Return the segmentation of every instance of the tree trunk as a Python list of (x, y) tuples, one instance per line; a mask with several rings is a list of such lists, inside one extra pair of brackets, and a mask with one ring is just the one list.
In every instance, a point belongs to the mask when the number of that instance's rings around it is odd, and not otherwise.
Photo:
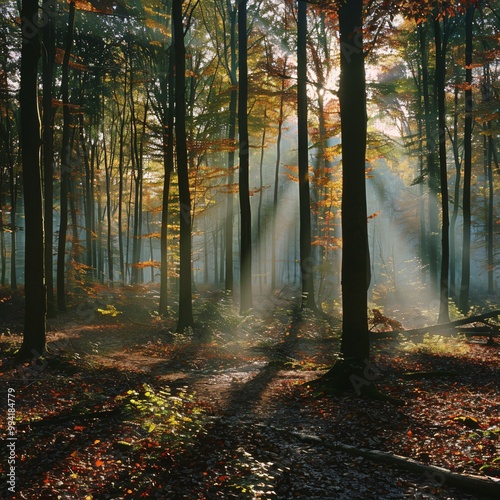
[(459, 301), (458, 307), (464, 314), (468, 312), (469, 308), (470, 264), (471, 232), (471, 186), (472, 164), (472, 129), (473, 125), (472, 78), (472, 61), (473, 37), (472, 26), (475, 7), (473, 3), (467, 10), (465, 18), (466, 52), (465, 56), (466, 72), (465, 111), (464, 152), (464, 176), (463, 199), (463, 233), (462, 256), (462, 271)]
[[(487, 171), (488, 193), (487, 229), (487, 272), (488, 276), (487, 281), (487, 290), (489, 294), (494, 294), (495, 290), (494, 281), (495, 266), (494, 253), (494, 194), (493, 167), (493, 155), (494, 145), (491, 132), (487, 139), (488, 141), (488, 154)], [(491, 130), (491, 122), (488, 122), (488, 129)]]
[(264, 189), (263, 180), (263, 172), (264, 154), (266, 146), (267, 118), (267, 107), (264, 110), (264, 120), (261, 143), (261, 152), (259, 166), (259, 197), (257, 215), (257, 235), (258, 257), (259, 292), (262, 293), (262, 289), (263, 275), (265, 275), (266, 259), (265, 260), (266, 252), (266, 247), (264, 239), (265, 234), (262, 230), (262, 215), (263, 193)]
[(66, 275), (65, 271), (66, 255), (66, 241), (68, 222), (68, 199), (69, 187), (72, 165), (71, 138), (71, 114), (69, 104), (69, 65), (71, 52), (73, 44), (73, 39), (75, 12), (75, 3), (73, 0), (69, 6), (69, 17), (66, 38), (65, 52), (63, 60), (61, 89), (63, 105), (63, 131), (61, 161), (60, 202), (60, 219), (59, 234), (57, 256), (57, 306), (60, 311), (66, 311), (66, 286), (65, 279)]
[(436, 59), (435, 78), (438, 103), (438, 125), (441, 197), (442, 213), (441, 242), (441, 260), (440, 283), (440, 304), (438, 322), (444, 323), (449, 321), (449, 306), (448, 302), (449, 290), (449, 208), (446, 143), (446, 116), (445, 83), (446, 68), (445, 64), (446, 50), (446, 38), (447, 34), (441, 32), (441, 22), (435, 19), (434, 24)]
[(298, 168), (299, 190), (300, 248), (300, 263), (302, 290), (302, 308), (307, 308), (317, 311), (314, 289), (314, 260), (311, 250), (311, 204), (310, 199), (308, 134), (307, 99), (307, 4), (305, 0), (298, 0), (298, 16), (297, 25), (298, 30), (297, 41), (297, 79), (298, 121)]
[(428, 203), (428, 213), (429, 223), (427, 240), (428, 246), (428, 252), (429, 272), (432, 290), (435, 289), (437, 283), (438, 253), (438, 249), (437, 235), (439, 234), (438, 223), (438, 200), (437, 196), (438, 188), (438, 181), (439, 177), (436, 165), (436, 136), (434, 114), (430, 100), (430, 84), (429, 80), (427, 43), (426, 30), (423, 28), (419, 28), (419, 34), (420, 48), (422, 63), (422, 85), (423, 93), (426, 139), (426, 148), (428, 179), (429, 198)]
[(279, 174), (281, 158), (281, 148), (282, 134), (284, 119), (284, 99), (287, 59), (286, 55), (283, 64), (283, 72), (281, 76), (281, 85), (280, 104), (278, 122), (278, 130), (276, 150), (276, 157), (274, 177), (273, 207), (272, 216), (272, 233), (271, 256), (271, 292), (274, 293), (276, 286), (276, 273), (277, 275), (276, 262), (277, 232), (276, 230), (278, 210), (279, 182)]
[(177, 332), (182, 333), (194, 324), (192, 306), (192, 259), (191, 218), (191, 202), (189, 182), (186, 130), (185, 74), (185, 54), (182, 1), (174, 1), (172, 9), (172, 15), (175, 56), (175, 123), (176, 147), (179, 193), (180, 215), (180, 256), (179, 273), (180, 281), (179, 286), (179, 314), (177, 328)]
[(48, 18), (43, 30), (43, 41), (44, 47), (43, 56), (43, 74), (42, 78), (43, 92), (43, 172), (44, 180), (45, 252), (45, 275), (47, 291), (47, 315), (54, 318), (56, 310), (54, 295), (53, 256), (53, 235), (54, 231), (53, 210), (54, 158), (54, 114), (52, 105), (53, 93), (53, 80), (55, 57), (55, 6), (53, 0), (44, 0), (43, 9)]
[(450, 261), (449, 265), (450, 269), (450, 294), (455, 301), (457, 299), (456, 286), (456, 239), (455, 234), (456, 222), (458, 217), (461, 177), (461, 161), (459, 153), (458, 144), (458, 104), (459, 88), (458, 83), (456, 81), (454, 95), (454, 107), (453, 128), (452, 143), (455, 168), (455, 181), (453, 203), (453, 209), (450, 221)]
[[(234, 234), (233, 230), (234, 214), (234, 196), (232, 192), (232, 186), (234, 182), (235, 151), (232, 148), (228, 153), (228, 181), (229, 189), (226, 207), (225, 232), (225, 288), (226, 292), (233, 292), (234, 286), (233, 239)], [(231, 6), (231, 0), (226, 0), (227, 9), (230, 20), (230, 39), (229, 43), (230, 59), (229, 75), (231, 84), (229, 111), (228, 139), (231, 145), (235, 144), (236, 134), (237, 102), (238, 99), (237, 82), (236, 35), (237, 14), (236, 7)]]
[[(6, 168), (9, 188), (10, 206), (11, 251), (10, 266), (10, 286), (13, 290), (17, 289), (16, 242), (17, 244), (17, 203), (18, 185), (17, 176), (15, 170), (15, 162), (12, 151), (14, 138), (12, 132), (11, 122), (13, 113), (12, 113), (9, 100), (9, 89), (7, 65), (7, 53), (2, 59), (1, 78), (2, 76), (1, 87), (5, 97), (5, 107), (2, 111), (5, 123), (0, 128), (0, 132), (2, 136), (5, 150), (6, 161), (7, 167)], [(1, 281), (2, 286), (5, 286), (6, 281), (7, 261), (3, 212), (0, 219), (2, 272)], [(5, 170), (1, 169), (0, 178), (1, 199), (0, 208), (5, 207), (5, 193), (1, 187), (5, 186), (2, 176)], [(6, 44), (5, 36), (3, 33), (1, 42)]]
[(343, 189), (342, 194), (342, 232), (343, 238), (342, 261), (342, 297), (343, 327), (341, 349), (344, 359), (363, 363), (369, 358), (369, 336), (367, 322), (367, 294), (369, 282), (366, 264), (369, 260), (368, 253), (367, 211), (365, 174), (366, 130), (367, 125), (365, 79), (362, 28), (362, 0), (350, 0), (341, 7), (339, 12), (341, 55), (341, 72), (339, 93), (341, 122)]
[[(118, 198), (118, 241), (120, 276), (122, 283), (125, 284), (126, 280), (126, 276), (123, 233), (123, 209), (124, 187), (124, 177), (125, 163), (124, 154), (125, 132), (126, 117), (127, 91), (127, 69), (125, 66), (124, 75), (123, 104), (119, 134), (119, 158), (118, 165), (119, 175)], [(125, 60), (126, 62), (129, 56), (125, 55)]]
[(26, 248), (25, 253), (25, 309), (23, 342), (17, 357), (22, 358), (38, 357), (45, 352), (46, 334), (46, 293), (44, 271), (44, 230), (42, 185), (40, 159), (40, 126), (38, 110), (37, 85), (37, 73), (40, 50), (39, 34), (37, 25), (38, 13), (38, 0), (22, 0), (21, 11), (22, 46), (21, 53), (21, 85), (20, 89), (22, 166), (24, 191)]
[(114, 279), (113, 250), (112, 237), (112, 225), (111, 202), (111, 189), (112, 167), (112, 162), (108, 161), (108, 155), (106, 139), (105, 140), (106, 134), (104, 128), (104, 123), (105, 99), (102, 95), (102, 108), (103, 118), (102, 122), (103, 126), (102, 132), (103, 140), (103, 149), (105, 173), (106, 203), (107, 238), (108, 273), (107, 271), (109, 285), (113, 287)]
[(248, 91), (247, 39), (247, 0), (240, 0), (238, 7), (238, 37), (239, 59), (238, 114), (239, 142), (239, 195), (241, 220), (240, 235), (240, 313), (245, 315), (252, 307), (252, 233), (251, 212), (249, 192), (249, 140), (247, 111)]
[(174, 140), (173, 142), (174, 128), (175, 96), (174, 91), (174, 51), (171, 45), (168, 55), (168, 78), (167, 85), (168, 89), (165, 93), (166, 100), (162, 112), (163, 136), (162, 148), (163, 156), (164, 177), (162, 199), (161, 238), (161, 242), (160, 249), (161, 253), (160, 286), (160, 298), (159, 313), (165, 317), (168, 313), (168, 233), (169, 211), (169, 204), (171, 177), (174, 166)]

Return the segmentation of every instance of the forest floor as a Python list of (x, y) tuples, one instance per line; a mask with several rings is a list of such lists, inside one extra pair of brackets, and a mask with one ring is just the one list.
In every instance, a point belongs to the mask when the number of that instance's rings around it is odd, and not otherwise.
[[(424, 335), (417, 338), (375, 339), (365, 374), (381, 391), (405, 402), (399, 406), (350, 394), (327, 396), (314, 393), (307, 383), (319, 377), (335, 361), (340, 342), (339, 319), (320, 320), (294, 310), (290, 297), (261, 300), (250, 317), (238, 317), (231, 302), (221, 294), (205, 292), (196, 303), (197, 327), (187, 335), (175, 335), (173, 320), (161, 318), (153, 311), (158, 292), (147, 287), (123, 292), (102, 290), (75, 302), (70, 311), (49, 321), (48, 354), (37, 362), (14, 365), (13, 357), (21, 342), (23, 310), (20, 295), (0, 290), (0, 307), (2, 411), (6, 415), (8, 388), (15, 390), (15, 496), (3, 488), (0, 498), (120, 499), (125, 498), (196, 499), (236, 498), (373, 499), (427, 498), (458, 499), (488, 498), (480, 494), (455, 488), (440, 473), (412, 472), (337, 449), (337, 443), (408, 457), (422, 464), (439, 466), (463, 474), (500, 479), (500, 344), (469, 341), (454, 335)], [(1, 456), (3, 472), (8, 467), (4, 448)]]

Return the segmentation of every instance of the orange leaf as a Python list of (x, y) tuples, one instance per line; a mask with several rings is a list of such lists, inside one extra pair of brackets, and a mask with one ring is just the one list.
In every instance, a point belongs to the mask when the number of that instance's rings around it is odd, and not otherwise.
[(95, 465), (96, 467), (100, 467), (104, 465), (104, 462), (98, 459), (98, 460), (95, 461)]

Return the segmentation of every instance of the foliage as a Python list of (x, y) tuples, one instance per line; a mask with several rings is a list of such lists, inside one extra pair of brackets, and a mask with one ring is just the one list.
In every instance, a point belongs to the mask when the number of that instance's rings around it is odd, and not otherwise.
[(140, 392), (135, 390), (128, 390), (125, 397), (117, 398), (119, 402), (122, 398), (127, 417), (141, 424), (142, 429), (153, 439), (166, 444), (171, 448), (191, 446), (204, 432), (204, 411), (196, 405), (195, 395), (188, 393), (188, 387), (180, 387), (173, 393), (168, 385), (157, 390), (145, 383)]

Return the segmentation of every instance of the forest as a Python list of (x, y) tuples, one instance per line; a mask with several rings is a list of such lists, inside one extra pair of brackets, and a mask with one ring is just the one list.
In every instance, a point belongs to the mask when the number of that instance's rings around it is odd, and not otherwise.
[(0, 0), (0, 373), (2, 392), (2, 498), (120, 499), (125, 498), (304, 498), (309, 499), (500, 498), (500, 294), (500, 1), (490, 0)]

